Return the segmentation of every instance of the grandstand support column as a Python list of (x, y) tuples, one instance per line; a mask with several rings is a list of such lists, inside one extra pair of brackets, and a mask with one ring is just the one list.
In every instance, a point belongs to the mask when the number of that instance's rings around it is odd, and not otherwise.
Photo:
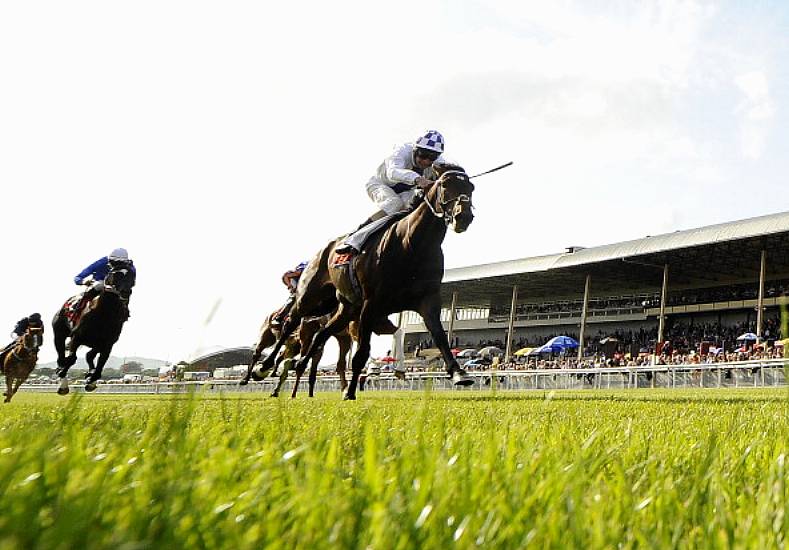
[(508, 363), (510, 360), (512, 349), (514, 326), (516, 311), (516, 305), (518, 293), (518, 285), (513, 285), (512, 292), (511, 307), (508, 326), (508, 332), (506, 344), (504, 363)]
[(667, 296), (669, 269), (669, 263), (664, 264), (662, 288), (661, 290), (660, 311), (659, 318), (658, 335), (657, 342), (664, 342), (665, 315), (665, 308)]
[(456, 315), (457, 291), (453, 291), (451, 304), (449, 321), (447, 335), (448, 343), (449, 341), (450, 348), (454, 347), (452, 341), (454, 333), (454, 326)]
[(588, 309), (588, 304), (590, 291), (591, 275), (587, 273), (586, 277), (583, 303), (582, 310), (579, 338), (578, 345), (579, 343), (577, 358), (579, 363), (583, 360), (584, 340)]
[(757, 338), (756, 343), (760, 344), (762, 340), (763, 320), (764, 298), (764, 291), (766, 272), (766, 251), (764, 248), (761, 252), (760, 274), (759, 281), (759, 285), (757, 305), (757, 319), (756, 334)]
[(404, 338), (405, 312), (399, 312), (397, 315), (397, 329), (392, 336), (391, 356), (397, 360), (396, 365), (402, 368), (403, 372), (405, 371), (405, 353)]

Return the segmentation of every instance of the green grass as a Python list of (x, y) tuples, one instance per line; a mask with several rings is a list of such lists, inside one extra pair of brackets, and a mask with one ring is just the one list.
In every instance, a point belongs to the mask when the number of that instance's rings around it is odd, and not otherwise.
[(358, 403), (342, 403), (336, 395), (291, 400), (244, 396), (155, 397), (20, 395), (0, 410), (0, 548), (329, 548), (460, 548), (481, 547), (598, 548), (629, 547), (692, 548), (719, 547), (785, 548), (789, 531), (789, 394), (784, 390), (578, 392), (482, 394), (361, 394)]

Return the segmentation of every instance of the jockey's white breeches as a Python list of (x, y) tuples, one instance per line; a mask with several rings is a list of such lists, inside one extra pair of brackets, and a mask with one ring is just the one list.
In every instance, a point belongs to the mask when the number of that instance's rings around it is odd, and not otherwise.
[(403, 211), (415, 196), (415, 190), (409, 190), (398, 194), (388, 185), (374, 178), (367, 183), (367, 191), (368, 195), (378, 208), (388, 215), (394, 214)]

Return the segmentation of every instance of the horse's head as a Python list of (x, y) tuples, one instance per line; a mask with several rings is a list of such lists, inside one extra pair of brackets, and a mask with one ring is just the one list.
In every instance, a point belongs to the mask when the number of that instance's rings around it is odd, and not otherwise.
[(21, 338), (21, 344), (26, 351), (33, 351), (38, 349), (43, 343), (43, 326), (29, 326)]
[(105, 279), (105, 291), (113, 292), (127, 299), (135, 282), (134, 272), (128, 267), (122, 266), (124, 267), (114, 267), (109, 273)]
[(457, 233), (463, 233), (475, 218), (473, 214), (472, 195), (474, 187), (464, 169), (458, 165), (444, 164), (433, 167), (438, 177), (434, 186), (428, 193), (427, 201), (436, 216), (443, 217), (446, 225), (451, 227)]

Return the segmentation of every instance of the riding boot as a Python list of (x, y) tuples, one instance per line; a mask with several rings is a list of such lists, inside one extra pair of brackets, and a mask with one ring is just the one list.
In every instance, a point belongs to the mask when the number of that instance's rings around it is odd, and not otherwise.
[(275, 322), (281, 324), (285, 321), (292, 307), (296, 300), (295, 293), (292, 293), (286, 302), (282, 307), (277, 314), (274, 319)]
[(372, 221), (366, 224), (345, 239), (341, 246), (336, 249), (336, 253), (341, 253), (350, 252), (349, 248), (357, 252), (361, 250), (365, 242), (373, 235), (389, 225), (393, 222), (400, 219), (408, 213), (408, 210), (402, 210), (393, 214), (388, 214), (381, 216), (377, 213), (370, 218)]

